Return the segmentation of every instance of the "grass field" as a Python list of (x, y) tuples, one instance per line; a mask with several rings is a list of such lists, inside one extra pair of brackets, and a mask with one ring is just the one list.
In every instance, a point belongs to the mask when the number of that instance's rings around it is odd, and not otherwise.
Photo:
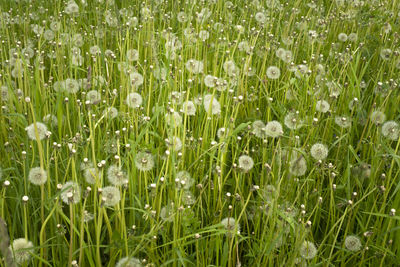
[(230, 266), (400, 266), (400, 206), (400, 2), (396, 0), (317, 0), (313, 1), (253, 0), (248, 1), (196, 0), (92, 0), (60, 1), (0, 0), (0, 83), (1, 95), (0, 126), (0, 266)]

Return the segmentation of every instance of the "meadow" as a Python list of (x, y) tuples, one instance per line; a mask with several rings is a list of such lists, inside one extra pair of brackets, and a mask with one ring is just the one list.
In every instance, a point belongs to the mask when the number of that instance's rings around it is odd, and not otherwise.
[(400, 266), (400, 87), (400, 2), (396, 0), (251, 0), (247, 1), (197, 0), (76, 0), (64, 1), (0, 0), (0, 262), (0, 266), (108, 266), (112, 267), (165, 266)]

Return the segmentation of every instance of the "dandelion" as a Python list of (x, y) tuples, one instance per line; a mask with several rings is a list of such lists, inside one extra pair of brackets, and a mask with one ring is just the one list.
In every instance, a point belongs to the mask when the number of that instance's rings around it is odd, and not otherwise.
[(294, 112), (290, 112), (285, 116), (284, 121), (285, 126), (292, 130), (300, 129), (303, 125), (302, 122), (303, 121), (298, 118), (298, 114)]
[(107, 118), (112, 119), (116, 118), (118, 115), (118, 110), (114, 107), (109, 107), (105, 109), (103, 113)]
[(103, 205), (107, 207), (111, 207), (116, 205), (120, 202), (121, 198), (120, 192), (118, 188), (113, 186), (107, 186), (103, 188), (102, 189), (101, 194), (103, 202)]
[(64, 81), (65, 85), (64, 84), (66, 93), (74, 94), (78, 92), (80, 88), (78, 81), (74, 79), (68, 78)]
[(227, 231), (227, 233), (226, 233), (228, 237), (232, 237), (235, 233), (234, 234), (235, 229), (239, 235), (240, 233), (240, 226), (238, 222), (232, 217), (227, 217), (229, 218), (225, 218), (220, 222)]
[(143, 84), (144, 79), (142, 75), (140, 73), (136, 72), (135, 72), (130, 74), (130, 81), (132, 86), (136, 88)]
[(189, 172), (185, 171), (179, 171), (176, 175), (175, 181), (176, 180), (178, 184), (178, 188), (181, 189), (190, 189), (193, 184), (194, 184), (194, 180), (191, 176)]
[(188, 190), (184, 190), (182, 196), (182, 202), (186, 205), (193, 205), (195, 202), (195, 198), (193, 194)]
[(300, 156), (295, 158), (290, 162), (289, 167), (289, 171), (292, 175), (297, 176), (302, 176), (306, 173), (307, 169), (307, 163), (303, 156), (301, 154)]
[(124, 171), (122, 171), (120, 166), (115, 165), (111, 165), (108, 169), (107, 172), (107, 176), (108, 180), (112, 185), (119, 186), (126, 184), (128, 181), (127, 177)]
[(187, 101), (182, 104), (183, 113), (188, 116), (194, 116), (196, 112), (196, 108), (195, 104), (191, 101)]
[(221, 106), (217, 99), (216, 100), (216, 96), (212, 95), (209, 94), (204, 97), (203, 105), (207, 113), (210, 113), (214, 115), (219, 114), (220, 114), (221, 110)]
[(90, 102), (90, 104), (94, 105), (100, 103), (101, 99), (101, 95), (98, 91), (94, 90), (90, 90), (92, 91), (87, 92), (86, 96), (86, 100)]
[(173, 204), (169, 204), (165, 206), (160, 210), (160, 215), (161, 219), (168, 222), (172, 222), (174, 220), (174, 216), (173, 218), (175, 212), (174, 211), (174, 206)]
[(16, 263), (18, 264), (22, 264), (27, 261), (31, 259), (31, 254), (34, 253), (33, 243), (30, 241), (24, 238), (18, 238), (13, 241), (11, 246), (8, 248), (11, 250)]
[(317, 249), (314, 244), (313, 242), (309, 241), (304, 241), (301, 246), (299, 252), (301, 257), (308, 260), (311, 259), (313, 259), (317, 254)]
[(319, 100), (318, 102), (317, 100), (316, 106), (316, 110), (319, 112), (324, 113), (328, 112), (330, 108), (330, 104), (327, 101), (323, 100)]
[(154, 166), (155, 165), (154, 158), (152, 154), (148, 152), (140, 152), (136, 155), (135, 160), (135, 167), (141, 171), (147, 171), (151, 170)]
[(193, 59), (191, 59), (186, 62), (185, 66), (188, 71), (189, 72), (193, 74), (198, 74), (203, 72), (203, 63), (202, 61), (198, 61)]
[(182, 142), (180, 138), (175, 136), (171, 137), (167, 140), (167, 145), (172, 149), (175, 151), (180, 151), (182, 148)]
[(61, 191), (61, 198), (64, 203), (69, 204), (72, 202), (74, 204), (78, 203), (80, 201), (81, 195), (81, 191), (80, 187), (76, 182), (72, 181), (68, 181), (62, 186)]
[(358, 37), (357, 33), (350, 33), (348, 36), (348, 40), (352, 42), (356, 42), (358, 38)]
[(28, 179), (31, 183), (36, 185), (40, 185), (44, 184), (47, 180), (47, 172), (40, 167), (34, 167), (36, 168), (31, 168), (29, 172)]
[(226, 135), (227, 137), (228, 130), (226, 128), (222, 127), (217, 130), (217, 135), (218, 139), (221, 139), (225, 137)]
[(312, 157), (316, 160), (323, 160), (327, 157), (328, 153), (328, 149), (326, 145), (319, 143), (315, 143), (311, 148), (310, 152)]
[(348, 38), (347, 34), (343, 33), (339, 33), (338, 38), (338, 40), (342, 42), (346, 42)]
[(166, 124), (171, 127), (176, 128), (174, 127), (179, 127), (182, 123), (182, 117), (178, 112), (174, 111), (173, 113), (169, 113), (165, 115)]
[(387, 138), (394, 141), (397, 141), (399, 137), (400, 133), (400, 128), (398, 123), (394, 121), (386, 121), (382, 126), (382, 135)]
[(384, 49), (382, 49), (380, 53), (380, 57), (384, 60), (387, 61), (385, 60), (389, 60), (392, 54), (392, 50), (388, 48)]
[(140, 261), (139, 259), (132, 257), (124, 257), (119, 260), (115, 266), (116, 267), (141, 267), (143, 266)]
[(282, 135), (283, 133), (283, 129), (281, 123), (277, 122), (279, 121), (274, 120), (267, 123), (266, 128), (265, 126), (266, 135), (273, 138), (276, 138)]
[(254, 162), (252, 158), (251, 157), (246, 155), (243, 155), (239, 157), (238, 164), (239, 168), (246, 172), (250, 171), (253, 167), (254, 166)]
[(212, 88), (215, 87), (216, 83), (216, 82), (218, 79), (217, 77), (210, 75), (206, 75), (204, 79), (204, 82), (205, 86)]
[(98, 180), (101, 179), (101, 173), (99, 173), (95, 167), (89, 167), (84, 169), (84, 175), (85, 181), (89, 184), (95, 184), (97, 179)]
[(336, 116), (335, 119), (335, 123), (342, 128), (349, 128), (351, 126), (351, 122), (350, 118), (343, 116)]
[(279, 78), (281, 73), (279, 68), (275, 66), (270, 66), (269, 68), (268, 66), (266, 73), (268, 78), (271, 79), (277, 79)]
[(58, 125), (58, 120), (56, 116), (52, 114), (48, 114), (43, 117), (43, 121), (47, 124), (52, 126), (55, 127)]
[(360, 240), (357, 236), (353, 235), (350, 235), (345, 238), (344, 244), (347, 249), (351, 251), (355, 252), (359, 251), (362, 247), (361, 241)]
[(132, 108), (136, 108), (140, 107), (143, 101), (142, 96), (140, 94), (136, 93), (130, 93), (127, 98), (126, 101), (128, 107)]
[(252, 123), (252, 125), (253, 131), (252, 131), (255, 136), (259, 138), (265, 138), (266, 136), (265, 125), (261, 120), (257, 120)]
[(127, 60), (131, 62), (136, 61), (139, 59), (139, 54), (138, 50), (134, 49), (129, 49), (131, 50), (128, 50), (126, 54), (127, 58)]
[[(32, 140), (36, 140), (36, 130), (37, 128), (38, 139), (40, 140), (44, 139), (47, 135), (48, 132), (47, 127), (45, 124), (38, 122), (34, 123), (25, 128), (25, 129), (27, 132), (28, 137)], [(36, 124), (36, 128), (35, 125), (35, 123)]]
[(254, 15), (256, 16), (254, 17), (257, 22), (261, 24), (265, 23), (267, 18), (265, 14), (262, 12), (258, 12)]
[(230, 76), (236, 76), (239, 72), (239, 68), (238, 68), (233, 60), (229, 60), (225, 62), (224, 61), (223, 67), (224, 71)]
[(370, 118), (371, 122), (376, 124), (377, 125), (383, 124), (384, 123), (386, 119), (386, 115), (381, 111), (373, 111), (370, 116)]

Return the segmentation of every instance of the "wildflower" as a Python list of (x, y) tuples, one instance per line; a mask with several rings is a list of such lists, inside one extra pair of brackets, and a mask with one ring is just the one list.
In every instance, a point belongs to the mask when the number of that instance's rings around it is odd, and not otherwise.
[(64, 81), (65, 85), (64, 84), (66, 93), (74, 94), (78, 92), (80, 88), (78, 81), (74, 79), (68, 78)]
[(311, 147), (311, 151), (310, 152), (312, 157), (316, 160), (322, 160), (326, 158), (328, 154), (328, 149), (326, 145), (320, 143), (316, 143)]
[(370, 116), (371, 122), (377, 124), (377, 125), (382, 124), (384, 123), (386, 119), (386, 115), (381, 111), (375, 111), (373, 112), (372, 112)]
[(394, 121), (388, 121), (384, 123), (382, 127), (382, 135), (387, 138), (394, 141), (398, 140), (400, 133), (400, 128), (398, 123)]
[(94, 56), (97, 55), (101, 54), (101, 50), (99, 46), (95, 45), (93, 47), (92, 45), (89, 49), (90, 54)]
[(34, 251), (32, 242), (24, 238), (19, 238), (14, 240), (12, 244), (9, 248), (11, 250), (16, 263), (18, 264), (22, 264), (27, 261), (31, 258), (31, 255)]
[(356, 42), (358, 38), (358, 37), (357, 33), (350, 33), (348, 36), (348, 40), (352, 42)]
[(127, 98), (126, 101), (128, 107), (133, 108), (137, 108), (141, 105), (143, 100), (141, 95), (137, 93), (130, 93)]
[(103, 202), (103, 205), (107, 207), (111, 207), (116, 205), (120, 202), (121, 198), (120, 192), (118, 188), (113, 186), (108, 186), (103, 188), (102, 189), (101, 194)]
[(194, 184), (194, 180), (191, 176), (189, 172), (185, 171), (179, 171), (176, 175), (175, 181), (177, 181), (179, 190), (180, 189), (190, 189), (190, 187)]
[(351, 125), (351, 121), (348, 117), (342, 116), (343, 117), (339, 116), (336, 116), (335, 119), (335, 123), (342, 128), (349, 128)]
[(319, 112), (324, 113), (328, 112), (330, 108), (330, 104), (327, 101), (323, 100), (319, 100), (318, 102), (317, 100), (316, 106), (316, 110)]
[(275, 121), (272, 121), (268, 122), (265, 128), (266, 134), (268, 136), (274, 138), (281, 136), (283, 134), (283, 130), (282, 126), (279, 122), (274, 120)]
[(169, 204), (165, 206), (160, 210), (160, 215), (161, 219), (168, 222), (172, 222), (174, 219), (174, 206), (173, 204)]
[(75, 204), (79, 202), (81, 197), (81, 191), (80, 187), (76, 182), (72, 181), (67, 181), (61, 188), (61, 198), (64, 203), (69, 204), (71, 202)]
[(233, 60), (229, 60), (225, 62), (224, 61), (223, 67), (224, 71), (230, 76), (234, 76), (238, 74), (239, 72), (239, 68), (238, 68)]
[(182, 117), (179, 113), (174, 111), (175, 112), (166, 114), (165, 118), (167, 125), (174, 128), (180, 126), (182, 123)]
[(132, 257), (124, 257), (119, 260), (115, 266), (116, 267), (141, 267), (143, 266), (140, 261), (139, 259)]
[(227, 231), (227, 236), (230, 237), (235, 234), (234, 231), (236, 230), (239, 235), (240, 231), (240, 226), (238, 222), (232, 217), (227, 217), (229, 218), (224, 218), (221, 222), (221, 223)]
[(180, 138), (175, 136), (171, 137), (167, 140), (167, 145), (175, 151), (180, 151), (182, 148), (182, 142)]
[(202, 61), (198, 61), (193, 59), (191, 59), (186, 62), (185, 66), (189, 73), (195, 74), (202, 73), (203, 71), (203, 63)]
[(140, 73), (136, 72), (135, 72), (130, 74), (130, 81), (132, 86), (136, 88), (143, 84), (144, 79), (142, 75)]
[(303, 126), (302, 121), (298, 118), (298, 114), (294, 112), (291, 112), (287, 114), (284, 119), (284, 123), (289, 129), (294, 130), (299, 129)]
[(382, 49), (380, 53), (380, 57), (384, 60), (389, 60), (392, 54), (392, 50), (388, 48), (384, 49)]
[(268, 66), (266, 73), (268, 78), (271, 79), (277, 79), (279, 78), (281, 73), (279, 68), (275, 66), (270, 66), (269, 68)]
[(339, 33), (338, 38), (338, 40), (342, 42), (346, 42), (348, 38), (347, 34), (343, 33)]
[(221, 106), (217, 99), (216, 100), (216, 96), (212, 95), (209, 94), (204, 97), (204, 101), (203, 104), (205, 109), (207, 113), (210, 113), (214, 115), (216, 114), (220, 114), (221, 110)]
[(254, 15), (256, 16), (254, 17), (257, 22), (261, 24), (265, 23), (267, 18), (265, 14), (262, 12), (258, 12)]
[(139, 54), (138, 50), (134, 49), (129, 49), (131, 50), (128, 50), (126, 54), (127, 58), (127, 60), (131, 62), (133, 61), (137, 61), (139, 58)]
[(252, 123), (252, 125), (253, 131), (252, 131), (255, 136), (261, 138), (265, 138), (266, 136), (265, 125), (261, 120), (257, 120)]
[(52, 126), (55, 127), (58, 125), (58, 120), (56, 116), (52, 114), (48, 114), (43, 117), (43, 121), (47, 124)]
[(120, 186), (127, 183), (128, 181), (127, 177), (124, 171), (122, 171), (120, 166), (114, 165), (112, 165), (108, 168), (107, 172), (107, 176), (108, 180), (111, 184), (116, 186)]
[(354, 235), (350, 235), (345, 238), (344, 244), (347, 249), (351, 251), (356, 252), (360, 250), (362, 246), (360, 239), (356, 236)]
[(217, 77), (210, 75), (206, 75), (204, 79), (204, 82), (205, 86), (212, 88), (215, 87), (216, 83), (216, 82), (218, 79)]
[[(45, 124), (38, 122), (34, 123), (25, 128), (25, 129), (27, 132), (28, 137), (32, 140), (36, 140), (36, 130), (37, 128), (38, 139), (40, 140), (44, 139), (47, 135), (48, 132), (47, 127)], [(35, 123), (36, 124), (36, 128), (35, 125)]]
[(96, 183), (96, 179), (100, 179), (101, 177), (101, 173), (99, 173), (95, 167), (89, 167), (84, 169), (84, 177), (87, 183), (90, 184), (94, 184)]
[(118, 110), (114, 107), (109, 107), (104, 110), (103, 114), (110, 119), (113, 119), (117, 117), (118, 115)]
[(28, 179), (31, 183), (36, 185), (40, 185), (44, 184), (47, 180), (47, 172), (40, 167), (34, 167), (36, 168), (31, 168), (29, 172)]
[(183, 113), (188, 116), (194, 116), (196, 112), (196, 108), (194, 103), (191, 101), (187, 101), (182, 104)]
[(314, 244), (313, 242), (309, 241), (304, 241), (301, 246), (299, 252), (301, 257), (305, 259), (310, 259), (314, 258), (317, 254), (317, 249)]
[(152, 154), (148, 152), (140, 152), (136, 155), (135, 160), (135, 162), (136, 168), (140, 170), (141, 171), (147, 171), (151, 170), (154, 166), (155, 165), (154, 158)]
[(183, 12), (179, 12), (177, 15), (177, 18), (178, 22), (182, 23), (187, 21), (188, 19), (188, 18), (185, 12), (181, 11)]
[(184, 190), (182, 196), (182, 202), (186, 205), (193, 205), (195, 202), (195, 198), (193, 194), (188, 190)]
[(307, 163), (303, 156), (301, 155), (298, 157), (296, 157), (292, 160), (291, 161), (289, 167), (289, 171), (292, 175), (297, 176), (301, 176), (305, 174), (307, 170)]
[(244, 155), (243, 155), (239, 157), (238, 164), (239, 168), (243, 170), (245, 172), (247, 172), (252, 169), (254, 165), (254, 161), (253, 160), (250, 156)]
[(94, 90), (90, 90), (92, 91), (87, 92), (86, 97), (86, 101), (87, 99), (90, 103), (90, 104), (94, 105), (100, 103), (101, 99), (101, 95), (98, 91)]
[(222, 127), (217, 130), (217, 135), (218, 139), (220, 139), (227, 135), (227, 131), (228, 132), (226, 128)]

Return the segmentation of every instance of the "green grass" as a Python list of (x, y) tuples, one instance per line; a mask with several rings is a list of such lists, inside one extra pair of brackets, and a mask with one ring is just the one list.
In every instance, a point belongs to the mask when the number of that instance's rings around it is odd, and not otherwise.
[[(17, 251), (14, 243), (14, 258), (8, 256), (7, 234), (0, 228), (0, 266), (7, 266), (7, 260), (24, 266), (123, 266), (121, 258), (130, 257), (145, 266), (394, 266), (400, 262), (400, 218), (396, 212), (400, 205), (400, 107), (400, 42), (399, 35), (400, 7), (398, 1), (313, 1), (136, 1), (80, 0), (75, 3), (62, 1), (4, 1), (0, 2), (1, 77), (0, 145), (1, 161), (0, 217), (5, 221), (10, 243), (19, 238), (29, 240), (34, 248)], [(41, 185), (34, 184), (28, 172), (36, 166), (47, 172), (47, 180)], [(329, 154), (318, 161), (311, 154), (311, 147), (317, 143), (325, 144)], [(105, 186), (116, 186), (120, 196), (101, 194)], [(356, 235), (362, 244), (353, 250), (345, 239)], [(271, 65), (279, 68), (280, 73), (275, 80), (266, 71)], [(243, 155), (249, 155), (255, 164), (247, 170), (248, 164), (238, 160)], [(126, 104), (130, 93), (140, 94), (138, 102)], [(329, 102), (328, 112), (322, 112), (318, 100)], [(139, 58), (130, 61), (127, 52), (136, 49)], [(282, 131), (270, 129), (272, 120), (280, 123)], [(183, 104), (192, 101), (196, 110), (194, 114)], [(75, 182), (78, 189), (62, 185), (69, 181)], [(46, 134), (38, 123), (44, 123), (51, 134)], [(114, 108), (118, 116), (111, 117), (108, 108)], [(108, 173), (111, 165), (117, 166), (115, 173)], [(345, 33), (348, 38), (340, 41), (340, 33)], [(184, 170), (190, 175), (179, 178)], [(289, 113), (295, 120), (284, 119)], [(287, 58), (277, 57), (281, 51)], [(254, 121), (262, 121), (258, 128)]]

